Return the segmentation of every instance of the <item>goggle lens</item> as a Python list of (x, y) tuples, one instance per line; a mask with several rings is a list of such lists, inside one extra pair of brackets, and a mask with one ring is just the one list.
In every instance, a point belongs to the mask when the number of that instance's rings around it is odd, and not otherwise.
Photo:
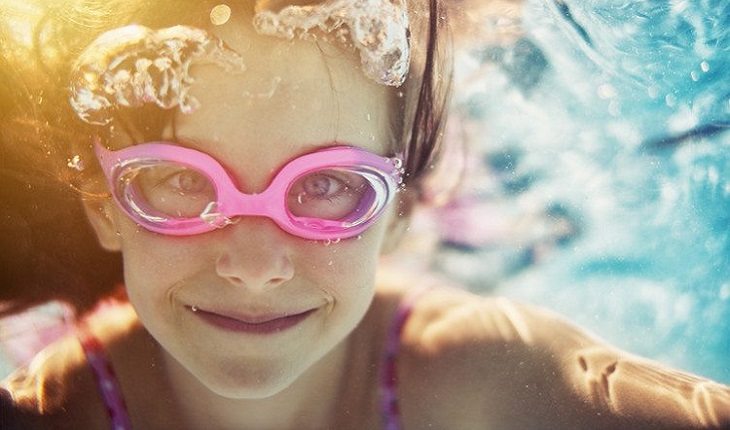
[(211, 203), (218, 200), (216, 189), (211, 179), (202, 172), (194, 168), (173, 162), (163, 161), (130, 166), (119, 176), (118, 184), (122, 187), (120, 194), (132, 208), (146, 218), (169, 218), (182, 220), (199, 217)]
[[(296, 222), (311, 224), (312, 219), (339, 221), (352, 225), (356, 225), (366, 220), (385, 203), (380, 201), (375, 196), (387, 194), (383, 180), (376, 175), (361, 169), (353, 167), (349, 168), (323, 169), (309, 172), (296, 179), (288, 190), (287, 195), (287, 209)], [(307, 225), (311, 228), (316, 228), (316, 225)]]

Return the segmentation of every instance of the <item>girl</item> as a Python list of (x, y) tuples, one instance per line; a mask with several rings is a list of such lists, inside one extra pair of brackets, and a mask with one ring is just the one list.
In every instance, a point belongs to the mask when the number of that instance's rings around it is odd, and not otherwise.
[[(437, 155), (449, 75), (444, 6), (437, 2), (335, 1), (319, 2), (133, 2), (56, 2), (39, 17), (30, 43), (17, 37), (18, 27), (4, 29), (5, 40), (19, 40), (7, 48), (2, 140), (15, 161), (35, 151), (48, 157), (29, 158), (46, 172), (61, 164), (68, 182), (81, 193), (85, 215), (103, 249), (123, 256), (124, 293), (121, 302), (81, 319), (75, 334), (52, 345), (2, 383), (2, 428), (250, 428), (259, 429), (306, 428), (518, 428), (722, 428), (730, 425), (730, 388), (620, 352), (547, 312), (497, 298), (480, 298), (427, 277), (378, 269), (380, 257), (395, 247)], [(36, 278), (19, 274), (6, 294), (12, 311), (51, 297), (67, 297), (83, 308), (111, 290), (82, 279), (88, 294), (55, 292), (59, 281), (39, 286)], [(110, 280), (111, 264), (99, 268), (98, 279)]]

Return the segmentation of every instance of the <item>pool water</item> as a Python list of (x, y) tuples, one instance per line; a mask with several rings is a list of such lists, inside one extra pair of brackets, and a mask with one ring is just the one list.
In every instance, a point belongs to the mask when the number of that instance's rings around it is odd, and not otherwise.
[(446, 232), (437, 264), (446, 273), (465, 279), (474, 289), (495, 292), (555, 309), (619, 347), (726, 383), (730, 382), (730, 232), (730, 2), (722, 0), (673, 1), (537, 0), (527, 2), (521, 24), (525, 32), (509, 44), (486, 44), (461, 52), (456, 58), (456, 101), (458, 114), (451, 120), (450, 139), (466, 139), (470, 149), (469, 172), (461, 206), (442, 209), (463, 211), (481, 219), (480, 224), (504, 230), (519, 226), (520, 239), (498, 234), (476, 243)]

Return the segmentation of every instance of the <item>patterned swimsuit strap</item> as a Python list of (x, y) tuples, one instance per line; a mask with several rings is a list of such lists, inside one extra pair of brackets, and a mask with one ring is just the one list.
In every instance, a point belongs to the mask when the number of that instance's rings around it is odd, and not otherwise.
[(114, 371), (101, 343), (98, 338), (94, 336), (88, 328), (82, 325), (77, 329), (77, 336), (84, 352), (95, 379), (110, 420), (112, 430), (131, 430), (132, 426), (120, 387)]
[(382, 368), (380, 389), (381, 393), (381, 405), (383, 429), (388, 430), (401, 430), (399, 403), (397, 395), (397, 386), (398, 382), (396, 362), (400, 347), (400, 340), (403, 329), (418, 299), (434, 287), (428, 284), (415, 289), (405, 294), (398, 306), (387, 336)]

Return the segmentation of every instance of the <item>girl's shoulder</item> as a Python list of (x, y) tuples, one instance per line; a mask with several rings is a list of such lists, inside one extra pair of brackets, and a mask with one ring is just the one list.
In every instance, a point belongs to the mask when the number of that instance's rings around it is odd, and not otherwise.
[(541, 308), (500, 297), (483, 297), (460, 289), (436, 284), (413, 303), (411, 314), (403, 327), (398, 364), (399, 403), (406, 428), (556, 428), (730, 428), (730, 387), (638, 357), (615, 348), (556, 314)]
[(537, 323), (546, 316), (538, 310), (503, 298), (482, 297), (464, 290), (445, 285), (435, 285), (420, 294), (413, 303), (410, 315), (402, 330), (398, 364), (399, 403), (406, 428), (510, 428), (496, 418), (510, 410), (519, 416), (517, 401), (525, 398), (525, 393), (519, 393), (514, 384), (530, 385), (529, 380), (540, 385), (542, 377), (527, 368), (540, 359), (538, 349), (532, 345), (539, 340), (529, 327), (533, 324), (554, 324), (550, 319)]
[(72, 335), (59, 340), (45, 348), (27, 365), (17, 369), (0, 383), (0, 389), (5, 390), (3, 402), (3, 419), (20, 429), (73, 428), (103, 428), (104, 411), (92, 373), (87, 365), (83, 351), (77, 339)]
[[(53, 429), (104, 428), (109, 427), (109, 419), (93, 372), (89, 365), (77, 331), (67, 335), (43, 349), (26, 365), (17, 369), (0, 383), (3, 419), (23, 429)], [(128, 311), (121, 305), (119, 310), (110, 312), (106, 308), (104, 314), (111, 317), (92, 317), (85, 321), (84, 330), (89, 330), (104, 348), (118, 349), (120, 341), (130, 330), (129, 323), (122, 323), (122, 314), (128, 315)]]

